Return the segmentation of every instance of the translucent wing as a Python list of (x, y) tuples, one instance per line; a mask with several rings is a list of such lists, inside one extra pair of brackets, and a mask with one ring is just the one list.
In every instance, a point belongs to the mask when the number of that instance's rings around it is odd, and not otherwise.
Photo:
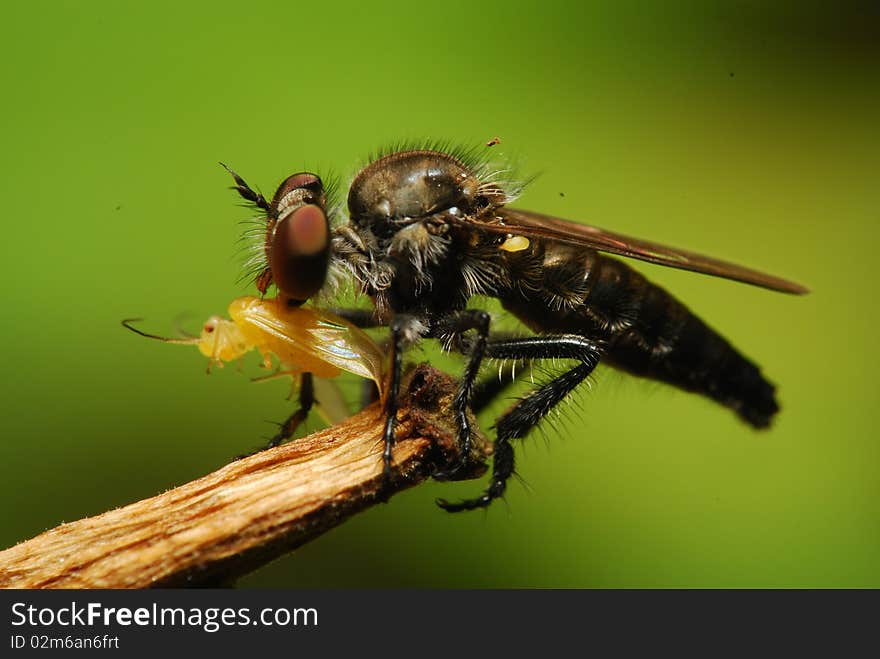
[(378, 345), (364, 332), (341, 318), (323, 310), (306, 307), (288, 307), (277, 300), (243, 297), (234, 300), (228, 311), (248, 340), (264, 351), (274, 353), (287, 368), (314, 373), (318, 377), (333, 377), (343, 370), (374, 381), (383, 390), (383, 370), (384, 356)]
[(381, 392), (384, 386), (383, 375), (384, 354), (375, 341), (363, 331), (337, 316), (327, 311), (311, 309), (318, 317), (318, 325), (308, 330), (316, 341), (314, 344), (315, 354), (344, 370), (374, 381)]
[(571, 243), (595, 250), (619, 255), (661, 265), (721, 277), (789, 294), (804, 294), (808, 292), (807, 288), (797, 283), (731, 263), (695, 253), (620, 234), (596, 227), (524, 210), (502, 208), (495, 211), (493, 220), (459, 219), (455, 221), (496, 233), (520, 235), (533, 238)]
[(315, 378), (313, 382), (316, 402), (316, 407), (321, 417), (330, 425), (336, 425), (351, 416), (351, 411), (341, 391), (334, 381), (319, 378)]

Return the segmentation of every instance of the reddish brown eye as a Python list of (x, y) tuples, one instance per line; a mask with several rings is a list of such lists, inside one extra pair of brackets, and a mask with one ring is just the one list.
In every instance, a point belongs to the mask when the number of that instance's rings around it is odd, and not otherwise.
[(329, 259), (330, 236), (328, 219), (322, 208), (313, 204), (306, 204), (289, 213), (277, 222), (269, 247), (268, 254), (273, 280), (283, 295), (295, 302), (304, 302), (320, 290), (326, 278)]
[(203, 329), (207, 333), (212, 333), (214, 330), (214, 326), (209, 324), (206, 324)]
[(323, 285), (326, 278), (329, 259), (330, 238), (329, 225), (325, 211), (326, 197), (321, 179), (313, 173), (301, 172), (290, 176), (281, 183), (272, 199), (268, 212), (266, 252), (269, 268), (258, 277), (257, 286), (264, 293), (270, 282), (274, 283), (289, 303), (300, 304), (316, 293)]
[(322, 209), (315, 205), (305, 205), (292, 213), (284, 219), (287, 229), (286, 235), (289, 251), (303, 255), (311, 255), (322, 251), (327, 248), (329, 237), (329, 228), (327, 219)]

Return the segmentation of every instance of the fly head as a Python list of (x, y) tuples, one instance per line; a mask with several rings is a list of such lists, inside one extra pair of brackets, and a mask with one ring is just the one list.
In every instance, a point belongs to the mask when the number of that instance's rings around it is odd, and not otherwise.
[(291, 306), (298, 306), (317, 293), (323, 286), (327, 278), (330, 259), (331, 241), (329, 222), (327, 215), (327, 196), (322, 181), (317, 175), (307, 172), (296, 173), (288, 177), (279, 185), (270, 203), (250, 188), (242, 178), (224, 165), (235, 181), (235, 188), (243, 198), (264, 212), (265, 238), (256, 257), (255, 283), (260, 292), (265, 294), (271, 284), (275, 284), (285, 302)]

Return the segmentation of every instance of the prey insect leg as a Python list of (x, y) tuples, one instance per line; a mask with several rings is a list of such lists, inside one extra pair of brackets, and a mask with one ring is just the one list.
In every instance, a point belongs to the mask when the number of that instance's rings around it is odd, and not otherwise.
[(577, 335), (558, 335), (489, 341), (486, 346), (486, 356), (503, 359), (577, 359), (580, 364), (544, 384), (519, 401), (496, 422), (497, 436), (494, 450), (492, 479), (486, 491), (479, 497), (454, 503), (441, 499), (436, 503), (450, 513), (487, 507), (495, 499), (503, 495), (507, 482), (514, 472), (514, 453), (510, 440), (523, 437), (592, 372), (600, 359), (601, 349), (597, 343)]
[(313, 376), (310, 372), (300, 374), (299, 392), (298, 397), (299, 407), (280, 425), (279, 430), (269, 441), (266, 445), (259, 449), (236, 457), (238, 459), (278, 446), (292, 436), (300, 425), (306, 420), (311, 409), (315, 403)]
[(313, 374), (305, 372), (300, 377), (300, 382), (298, 398), (299, 402), (299, 408), (292, 414), (281, 425), (278, 433), (271, 438), (266, 448), (272, 448), (279, 445), (292, 436), (296, 430), (306, 419), (311, 409), (315, 402), (314, 391)]

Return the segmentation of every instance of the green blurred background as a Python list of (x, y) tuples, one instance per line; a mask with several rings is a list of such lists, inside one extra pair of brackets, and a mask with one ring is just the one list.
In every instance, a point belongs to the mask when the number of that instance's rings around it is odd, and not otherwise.
[(681, 5), (554, 3), (156, 3), (139, 6), (110, 2), (12, 3), (4, 9), (2, 32), (3, 274), (3, 437), (0, 452), (4, 547), (58, 524), (146, 497), (206, 473), (253, 445), (290, 411), (285, 383), (250, 384), (255, 357), (244, 374), (231, 367), (205, 378), (205, 360), (193, 349), (151, 343), (121, 329), (120, 318), (143, 315), (151, 331), (173, 332), (173, 318), (186, 311), (190, 327), (252, 288), (239, 283), (235, 243), (244, 216), (218, 159), (269, 193), (283, 176), (306, 167), (348, 176), (372, 149), (399, 138), (448, 138), (472, 144), (500, 135), (499, 153), (518, 157), (525, 173), (540, 173), (519, 205), (731, 259), (803, 282), (814, 290), (804, 299), (648, 265), (636, 267), (670, 289), (758, 363), (779, 386), (783, 410), (770, 433), (754, 433), (726, 410), (693, 396), (603, 370), (557, 429), (529, 437), (518, 450), (520, 482), (489, 513), (449, 516), (433, 506), (433, 498), (475, 495), (485, 483), (427, 484), (396, 497), (241, 581), (242, 586), (424, 586), (431, 587), (880, 586), (880, 539), (874, 285), (880, 176), (880, 28), (869, 3), (833, 6), (696, 3)]

